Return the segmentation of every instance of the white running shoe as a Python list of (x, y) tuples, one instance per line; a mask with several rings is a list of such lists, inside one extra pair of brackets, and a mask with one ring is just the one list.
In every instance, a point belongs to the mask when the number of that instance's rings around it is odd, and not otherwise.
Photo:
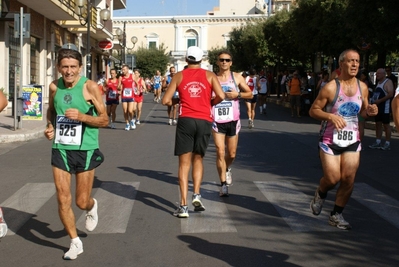
[(8, 227), (4, 219), (3, 214), (2, 208), (0, 206), (0, 238), (4, 237), (7, 233)]
[(232, 184), (232, 177), (231, 168), (228, 168), (228, 171), (226, 173), (226, 183), (228, 186)]
[(134, 120), (131, 120), (130, 123), (130, 129), (134, 130), (135, 128), (136, 130), (136, 126)]
[(322, 209), (325, 199), (322, 199), (319, 194), (319, 188), (317, 188), (315, 192), (315, 195), (313, 199), (311, 200), (310, 207), (311, 210), (314, 215), (319, 215), (321, 213)]
[(337, 213), (333, 215), (330, 215), (329, 219), (329, 223), (331, 226), (335, 226), (340, 229), (343, 230), (349, 230), (352, 228), (350, 224), (344, 219), (342, 214), (338, 213)]
[(249, 120), (248, 123), (248, 128), (251, 129), (255, 126), (254, 125), (253, 120)]
[(193, 194), (192, 199), (192, 203), (194, 207), (194, 211), (204, 211), (205, 209), (205, 208), (201, 201), (201, 195), (199, 194)]
[(229, 196), (228, 189), (227, 185), (225, 184), (223, 184), (220, 191), (220, 197), (227, 197)]
[(174, 210), (173, 216), (180, 218), (188, 218), (189, 216), (188, 210), (188, 206), (185, 205), (185, 206), (180, 205), (175, 211)]
[(175, 118), (172, 122), (173, 125), (177, 125), (177, 120)]
[(70, 247), (70, 249), (64, 254), (63, 258), (66, 260), (73, 260), (77, 258), (77, 256), (83, 253), (83, 245), (81, 240), (79, 240), (78, 243), (75, 244), (71, 242)]
[(173, 124), (173, 120), (171, 119), (169, 119), (168, 122), (169, 125), (172, 125)]
[(128, 131), (130, 130), (130, 125), (128, 124), (126, 124), (125, 130)]
[(86, 212), (86, 222), (85, 226), (88, 231), (93, 231), (96, 227), (98, 223), (98, 217), (97, 208), (98, 210), (97, 200), (93, 198), (94, 202), (94, 204), (91, 210)]
[(136, 120), (136, 125), (140, 125), (140, 120)]
[(115, 123), (111, 123), (111, 129), (115, 129), (116, 128), (114, 124)]

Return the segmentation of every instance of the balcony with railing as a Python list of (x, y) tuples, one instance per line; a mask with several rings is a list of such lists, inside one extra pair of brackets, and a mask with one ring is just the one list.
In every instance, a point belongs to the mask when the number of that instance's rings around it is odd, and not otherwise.
[(51, 20), (72, 20), (76, 19), (75, 9), (76, 3), (75, 5), (75, 0), (17, 0), (21, 3), (41, 14), (45, 17)]

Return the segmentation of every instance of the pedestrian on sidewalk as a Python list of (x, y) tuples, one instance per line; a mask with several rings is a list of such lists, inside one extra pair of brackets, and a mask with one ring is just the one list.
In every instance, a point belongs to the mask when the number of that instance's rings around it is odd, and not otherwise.
[(327, 195), (328, 191), (332, 189), (339, 183), (336, 195), (335, 204), (329, 218), (329, 224), (343, 230), (351, 229), (351, 225), (344, 219), (342, 213), (353, 191), (355, 176), (359, 166), (361, 145), (359, 136), (357, 114), (359, 113), (364, 117), (375, 116), (377, 113), (377, 105), (369, 105), (367, 97), (368, 87), (356, 78), (359, 67), (360, 57), (357, 51), (349, 49), (342, 52), (339, 58), (341, 73), (338, 78), (327, 83), (319, 93), (310, 110), (309, 114), (314, 118), (322, 121), (320, 133), (319, 152), (323, 170), (323, 175), (316, 190), (315, 195), (310, 204), (311, 211), (315, 215), (319, 215)]
[(91, 197), (91, 193), (94, 179), (95, 169), (103, 162), (104, 157), (99, 148), (99, 127), (106, 127), (108, 123), (108, 116), (97, 83), (79, 75), (82, 70), (82, 57), (75, 46), (70, 44), (64, 46), (58, 51), (57, 68), (62, 77), (52, 82), (49, 87), (49, 104), (47, 114), (47, 127), (44, 133), (49, 140), (53, 140), (51, 163), (57, 195), (59, 215), (67, 233), (71, 239), (70, 248), (62, 257), (67, 260), (76, 259), (79, 254), (83, 253), (83, 245), (77, 233), (74, 213), (72, 209), (71, 178), (73, 173), (76, 177), (76, 193), (75, 197), (76, 205), (81, 209), (86, 211), (86, 229), (91, 232), (96, 228), (98, 221), (97, 211), (98, 207), (97, 200)]
[[(0, 238), (4, 237), (7, 233), (8, 229), (7, 225), (5, 221), (3, 212), (1, 206), (0, 209)], [(0, 112), (7, 107), (8, 103), (8, 102), (3, 92), (4, 91), (0, 91)]]
[[(180, 114), (176, 129), (175, 146), (175, 150), (174, 154), (179, 157), (179, 164), (178, 175), (180, 190), (180, 205), (172, 215), (181, 218), (189, 218), (187, 201), (189, 172), (192, 164), (193, 193), (192, 202), (195, 211), (203, 211), (205, 208), (201, 201), (200, 189), (203, 177), (203, 158), (209, 143), (212, 127), (212, 122), (211, 105), (216, 105), (226, 97), (215, 74), (212, 72), (201, 68), (201, 63), (203, 56), (203, 51), (198, 47), (192, 46), (188, 48), (186, 55), (187, 68), (173, 76), (162, 100), (163, 105), (171, 106), (180, 101)], [(177, 90), (179, 94), (179, 99), (173, 97)], [(211, 95), (214, 91), (214, 97)]]

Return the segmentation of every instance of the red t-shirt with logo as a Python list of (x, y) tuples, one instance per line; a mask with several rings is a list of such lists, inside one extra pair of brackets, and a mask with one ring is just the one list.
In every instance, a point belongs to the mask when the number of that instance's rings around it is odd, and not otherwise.
[(199, 68), (191, 69), (189, 68), (182, 71), (183, 78), (180, 84), (178, 85), (177, 90), (179, 94), (180, 102), (180, 106), (179, 117), (185, 117), (206, 120), (206, 121), (213, 122), (211, 110), (211, 98), (212, 92), (211, 85), (208, 81), (206, 75), (206, 70)]

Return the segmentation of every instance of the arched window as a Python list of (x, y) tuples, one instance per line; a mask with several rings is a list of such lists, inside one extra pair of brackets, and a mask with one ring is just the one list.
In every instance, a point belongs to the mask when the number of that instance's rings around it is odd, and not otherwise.
[(186, 31), (184, 36), (186, 40), (187, 48), (191, 46), (198, 46), (198, 34), (195, 30), (191, 29), (190, 29)]

